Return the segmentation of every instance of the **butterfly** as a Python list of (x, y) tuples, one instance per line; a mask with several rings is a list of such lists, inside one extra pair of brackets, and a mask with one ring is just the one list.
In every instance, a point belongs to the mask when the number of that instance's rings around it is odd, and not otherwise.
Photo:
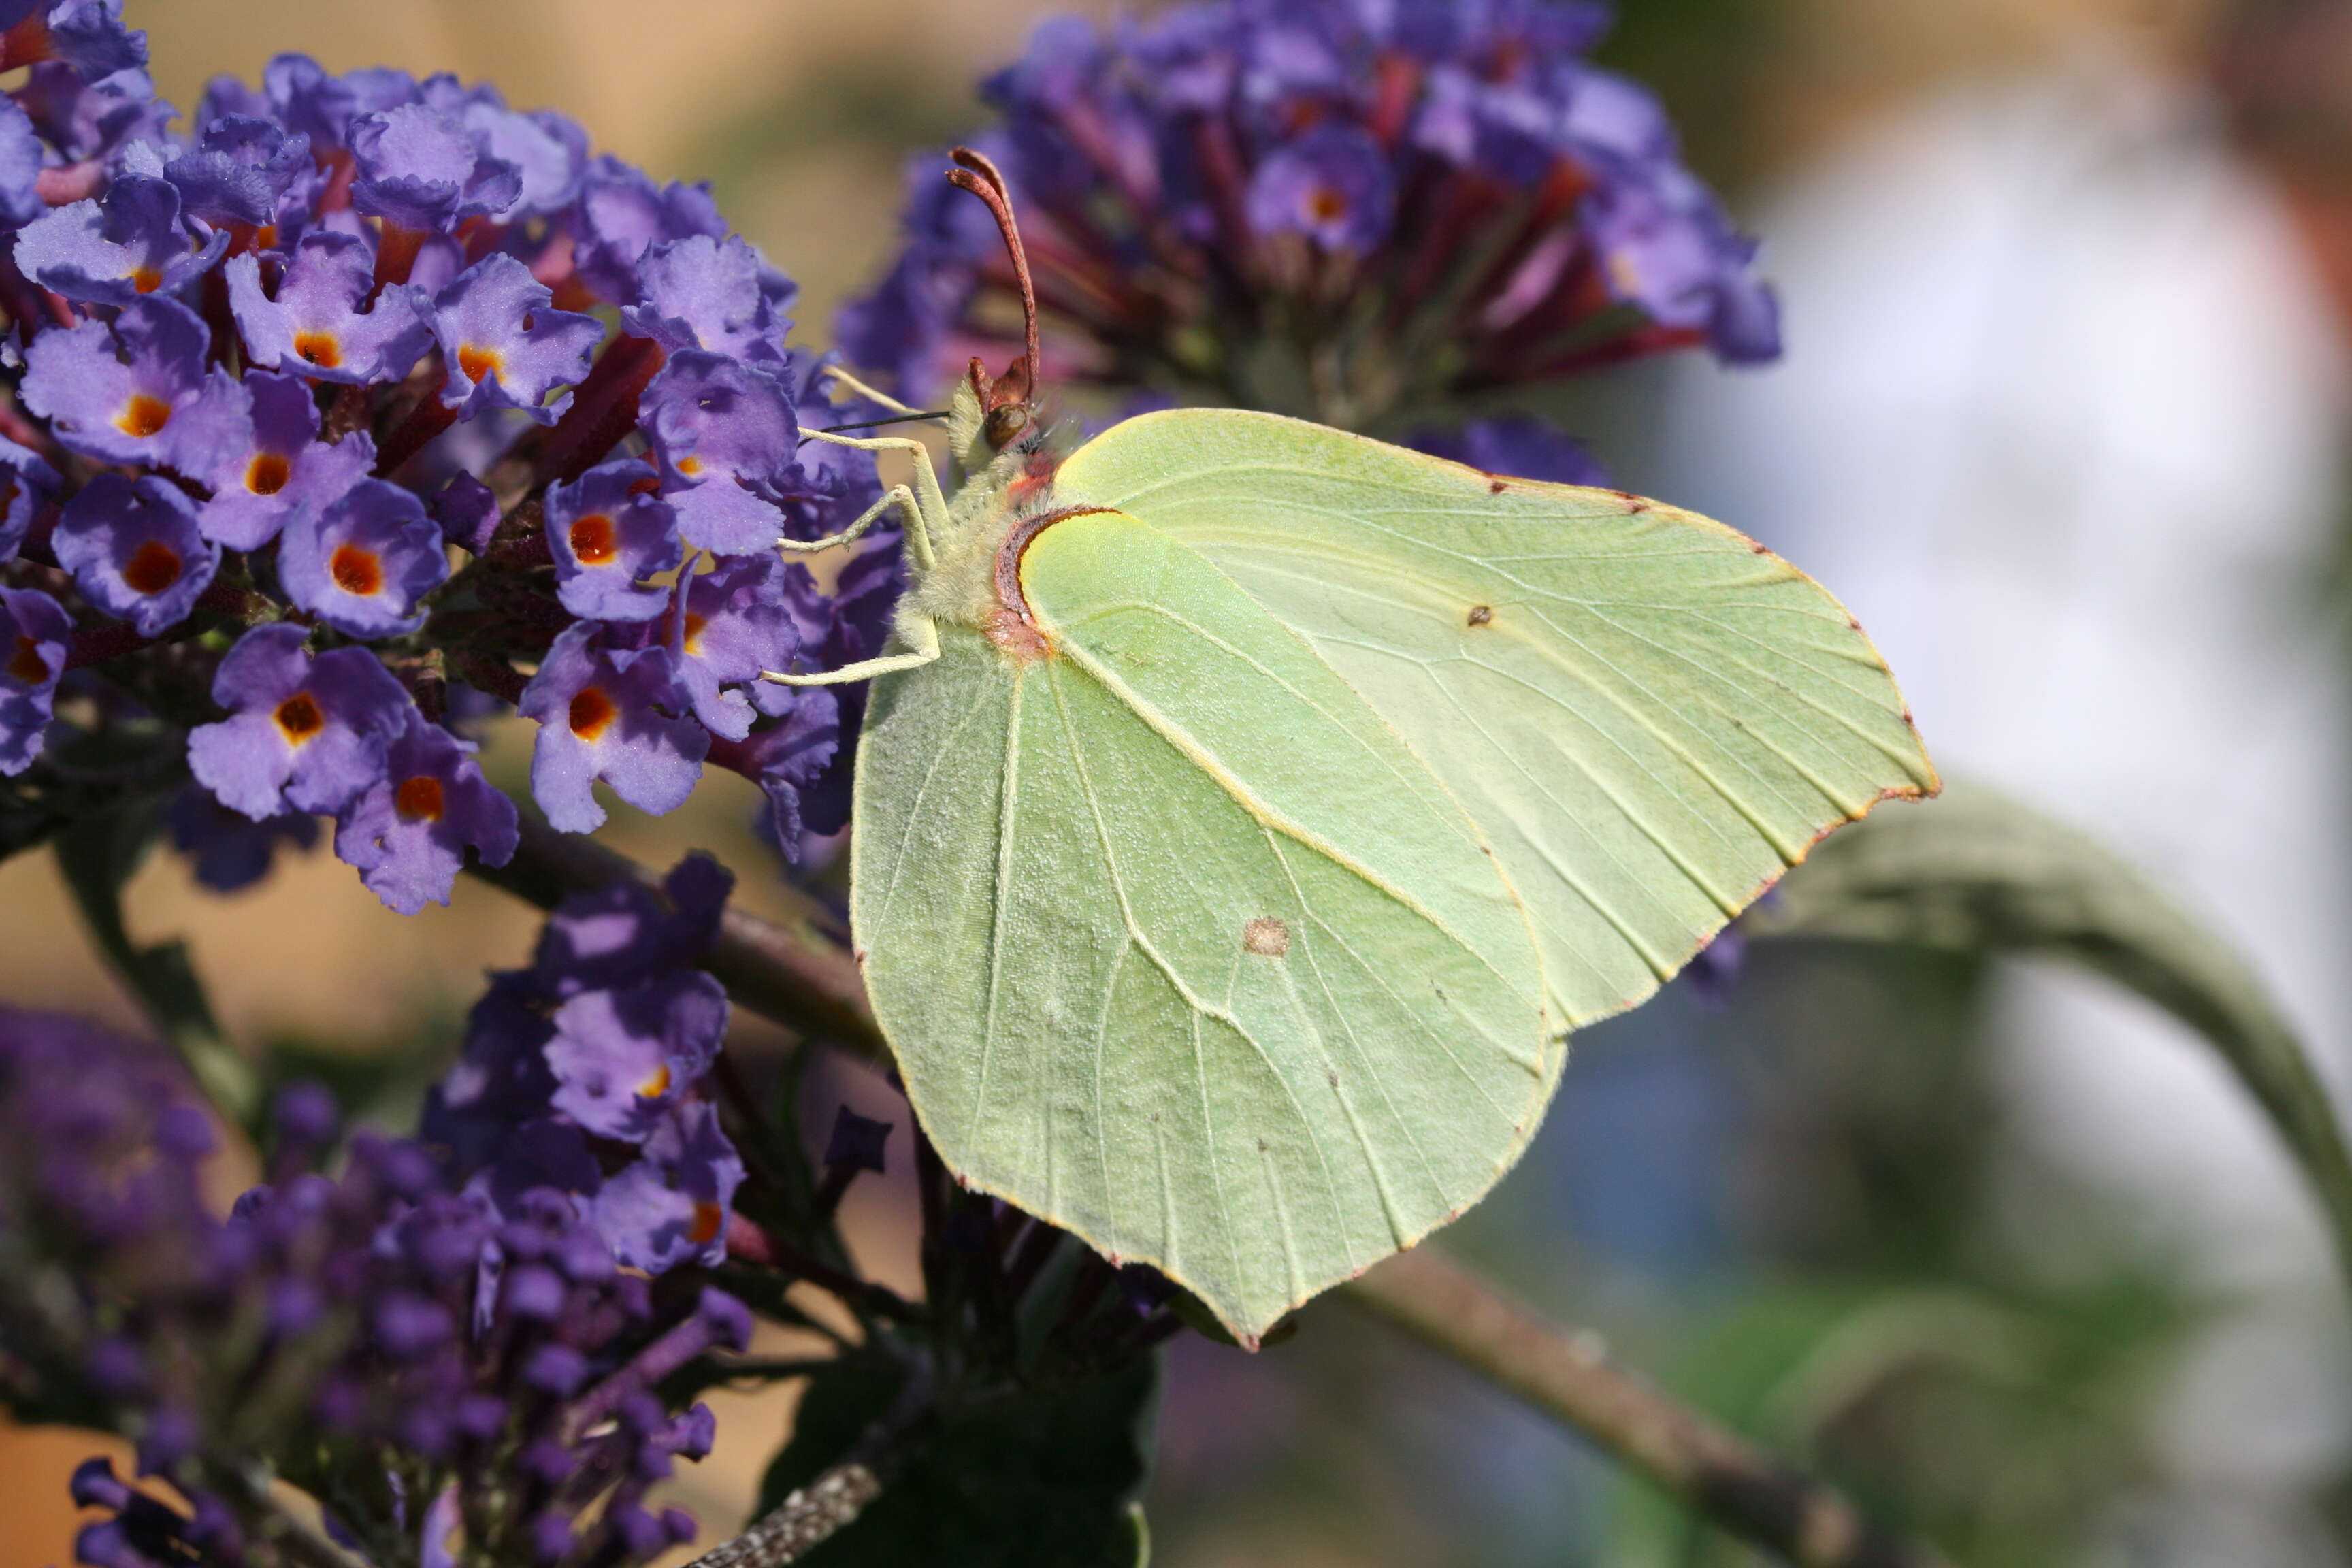
[(949, 413), (949, 444), (970, 479), (949, 500), (919, 442), (822, 434), (866, 449), (912, 448), (913, 478), (824, 549), (892, 514), (904, 520), (911, 581), (883, 658), (784, 682), (874, 681), (856, 760), (850, 920), (870, 999), (926, 1133), (962, 1180), (1078, 1235), (1115, 1261), (1149, 1262), (1192, 1292), (1245, 1345), (1315, 1293), (1414, 1243), (1486, 1194), (1528, 1146), (1560, 1075), (1570, 1032), (1648, 997), (1825, 834), (1888, 798), (1931, 795), (1938, 781), (1885, 662), (1836, 599), (1763, 546), (1715, 521), (1627, 493), (1502, 478), (1345, 432), (1260, 412), (1189, 407), (1129, 418), (1063, 455), (1037, 416), (1036, 314), (1003, 181), (982, 156), (959, 150), (950, 177), (995, 213), (1029, 306), (1026, 351), (998, 378), (974, 362)]

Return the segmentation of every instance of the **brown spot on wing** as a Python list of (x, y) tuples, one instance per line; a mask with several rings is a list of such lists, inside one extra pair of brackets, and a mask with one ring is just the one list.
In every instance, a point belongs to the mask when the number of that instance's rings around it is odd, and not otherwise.
[(1490, 606), (1484, 605), (1475, 605), (1471, 607), (1466, 616), (1466, 624), (1473, 627), (1489, 625), (1494, 621), (1494, 612)]
[(1268, 916), (1255, 918), (1248, 921), (1244, 929), (1242, 941), (1244, 951), (1259, 955), (1277, 958), (1286, 955), (1290, 939), (1286, 924), (1277, 918)]

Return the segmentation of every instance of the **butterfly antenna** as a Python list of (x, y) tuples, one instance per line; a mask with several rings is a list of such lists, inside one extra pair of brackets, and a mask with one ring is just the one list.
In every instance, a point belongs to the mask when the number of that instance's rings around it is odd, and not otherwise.
[[(1039, 315), (1034, 281), (1003, 175), (992, 160), (973, 149), (957, 146), (950, 155), (958, 167), (947, 172), (949, 181), (986, 204), (999, 228), (1014, 273), (1024, 311), (1024, 353), (1001, 377), (991, 379), (977, 360), (972, 366), (973, 386), (980, 392), (990, 420), (992, 442), (1000, 447), (1029, 422), (1029, 406), (1039, 382)], [(1001, 430), (1003, 439), (993, 439)]]

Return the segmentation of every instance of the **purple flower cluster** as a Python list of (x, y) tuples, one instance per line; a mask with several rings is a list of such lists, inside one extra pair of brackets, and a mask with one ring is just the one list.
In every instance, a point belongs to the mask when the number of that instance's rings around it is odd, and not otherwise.
[(446, 1539), (459, 1522), (480, 1561), (636, 1564), (694, 1535), (689, 1517), (645, 1506), (647, 1488), (711, 1443), (709, 1410), (671, 1411), (654, 1394), (657, 1383), (708, 1350), (744, 1346), (751, 1323), (742, 1305), (713, 1290), (660, 1310), (646, 1279), (623, 1269), (570, 1195), (546, 1188), (518, 1190), (496, 1206), (449, 1184), (442, 1162), (421, 1145), (359, 1138), (339, 1179), (309, 1170), (335, 1132), (333, 1103), (314, 1089), (280, 1096), (273, 1184), (245, 1194), (224, 1222), (199, 1198), (211, 1125), (170, 1058), (78, 1020), (0, 1009), (0, 1324), (12, 1364), (39, 1367), (56, 1415), (109, 1422), (136, 1441), (139, 1475), (169, 1481), (177, 1497), (145, 1492), (95, 1460), (75, 1477), (76, 1500), (112, 1514), (83, 1531), (77, 1555), (100, 1568), (247, 1562), (246, 1544), (284, 1525), (242, 1444), (263, 1433), (283, 1475), (322, 1500), (330, 1532), (374, 1562), (447, 1562)]
[(657, 889), (632, 881), (567, 900), (546, 924), (530, 969), (499, 973), (470, 1016), (463, 1060), (432, 1093), (422, 1135), (454, 1151), (469, 1192), (501, 1211), (517, 1194), (554, 1187), (566, 1191), (622, 1263), (656, 1274), (682, 1264), (723, 1261), (734, 1195), (746, 1173), (705, 1089), (725, 1035), (730, 1008), (723, 988), (698, 965), (710, 943), (733, 879), (706, 855), (684, 859)]
[[(1777, 308), (1752, 265), (1754, 248), (1680, 161), (1674, 132), (1649, 94), (1582, 58), (1606, 26), (1602, 7), (1555, 0), (1209, 0), (1100, 27), (1073, 17), (1042, 25), (1023, 59), (985, 84), (1003, 127), (980, 144), (1004, 170), (1016, 197), (1046, 321), (1048, 376), (1296, 412), (1359, 428), (1665, 349), (1703, 343), (1728, 363), (1767, 360), (1778, 353)], [(893, 374), (902, 395), (931, 399), (971, 355), (999, 343), (1010, 275), (986, 213), (940, 180), (936, 158), (917, 164), (902, 254), (880, 287), (843, 312), (837, 342), (853, 363)]]
[[(184, 132), (146, 77), (144, 36), (121, 27), (116, 0), (73, 0), (20, 16), (0, 48), (29, 79), (0, 101), (0, 304), (20, 407), (0, 423), (0, 773), (38, 765), (66, 670), (85, 668), (190, 731), (190, 771), (215, 802), (254, 825), (331, 816), (336, 852), (394, 910), (446, 901), (468, 853), (500, 865), (517, 843), (518, 816), (450, 727), (461, 684), (518, 707), (540, 725), (530, 788), (556, 826), (583, 832), (604, 819), (595, 785), (647, 812), (674, 809), (714, 761), (762, 784), (785, 851), (846, 817), (839, 697), (760, 682), (761, 671), (867, 656), (883, 622), (777, 558), (777, 540), (832, 532), (880, 495), (870, 460), (800, 438), (804, 405), (846, 423), (867, 410), (834, 401), (823, 363), (784, 343), (793, 285), (724, 225), (704, 187), (656, 184), (552, 111), (516, 112), (490, 88), (377, 68), (335, 76), (299, 55), (272, 60), (258, 85), (215, 79)], [(173, 819), (200, 863), (249, 874), (261, 838), (190, 806)], [(852, 581), (896, 595), (898, 542), (887, 529), (866, 540)], [(182, 681), (144, 680), (161, 643), (175, 661), (216, 659), (208, 707)]]

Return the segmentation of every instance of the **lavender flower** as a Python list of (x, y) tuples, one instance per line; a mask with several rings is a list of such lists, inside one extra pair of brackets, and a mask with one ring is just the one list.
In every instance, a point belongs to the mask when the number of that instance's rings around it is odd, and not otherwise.
[(124, 307), (111, 327), (92, 320), (39, 334), (27, 351), (23, 393), (28, 407), (51, 421), (60, 441), (74, 451), (110, 463), (150, 464), (197, 477), (214, 471), (225, 452), (242, 440), (249, 416), (243, 388), (222, 370), (206, 368), (211, 339), (201, 319), (175, 300), (148, 296)]
[(362, 882), (397, 913), (415, 914), (427, 902), (446, 904), (469, 846), (488, 866), (504, 866), (518, 846), (518, 814), (514, 804), (485, 779), (469, 745), (408, 709), (405, 726), (391, 740), (379, 777), (341, 811), (334, 845), (338, 857), (361, 870)]
[(663, 473), (665, 497), (676, 509), (684, 539), (689, 543), (723, 555), (749, 555), (771, 549), (782, 530), (782, 513), (766, 496), (793, 470), (799, 433), (791, 395), (777, 378), (719, 354), (691, 350), (675, 353), (645, 395), (646, 424)]
[(151, 293), (175, 294), (218, 262), (229, 237), (218, 230), (194, 244), (182, 216), (182, 197), (176, 186), (165, 179), (128, 176), (115, 179), (102, 200), (82, 200), (60, 207), (20, 230), (15, 248), (16, 263), (25, 274), (67, 299), (90, 304), (128, 305)]
[(603, 824), (606, 813), (593, 799), (593, 785), (600, 778), (628, 804), (657, 816), (681, 805), (698, 779), (710, 735), (688, 716), (674, 661), (667, 648), (627, 649), (599, 646), (594, 628), (583, 624), (562, 634), (520, 696), (518, 709), (540, 723), (531, 773), (533, 795), (553, 826), (563, 831), (587, 832)]
[(384, 777), (386, 746), (405, 729), (411, 710), (408, 696), (372, 653), (361, 648), (337, 648), (312, 658), (303, 651), (310, 632), (299, 625), (280, 623), (250, 630), (222, 661), (215, 679), (213, 697), (233, 717), (193, 731), (189, 742), (190, 770), (217, 800), (259, 823), (290, 809), (307, 813), (338, 813)]
[(198, 523), (205, 537), (232, 549), (255, 551), (277, 537), (289, 518), (299, 512), (313, 514), (347, 493), (373, 468), (374, 445), (366, 434), (356, 431), (333, 446), (312, 440), (319, 429), (318, 410), (308, 387), (299, 376), (253, 370), (242, 378), (252, 409), (248, 439), (241, 448), (228, 448), (210, 478), (215, 495), (203, 504)]
[(574, 484), (551, 486), (546, 498), (546, 523), (556, 568), (559, 597), (565, 608), (583, 617), (611, 621), (645, 621), (663, 614), (672, 600), (668, 588), (645, 585), (644, 579), (677, 568), (682, 557), (675, 512), (650, 492), (658, 482), (643, 463), (630, 459), (593, 468)]
[(521, 172), (517, 165), (490, 154), (459, 121), (419, 101), (361, 118), (351, 124), (348, 140), (359, 171), (352, 193), (354, 208), (411, 230), (447, 230), (461, 217), (503, 217), (521, 195)]
[(550, 1104), (584, 1130), (599, 1136), (642, 1142), (709, 1068), (719, 1049), (729, 1013), (724, 992), (708, 974), (691, 972), (660, 977), (625, 989), (583, 991), (562, 1003), (553, 1016), (554, 1034), (544, 1049), (557, 1085)]
[(216, 893), (236, 892), (261, 881), (271, 868), (279, 846), (288, 844), (306, 853), (318, 844), (320, 830), (314, 816), (291, 811), (257, 822), (221, 804), (206, 788), (193, 785), (173, 797), (167, 813), (173, 847), (190, 861), (193, 874), (200, 884)]
[(591, 1205), (594, 1222), (624, 1264), (657, 1272), (688, 1262), (717, 1263), (724, 1258), (726, 1223), (735, 1191), (744, 1177), (742, 1163), (718, 1127), (716, 1114), (707, 1102), (693, 1102), (657, 1121), (644, 1145), (642, 1158), (605, 1182)]
[(0, 776), (22, 773), (38, 754), (52, 714), (55, 693), (69, 653), (73, 631), (72, 621), (54, 600), (37, 590), (0, 588)]
[(552, 291), (511, 256), (492, 255), (460, 275), (434, 299), (430, 311), (431, 325), (450, 371), (442, 401), (468, 417), (498, 407), (523, 410), (542, 424), (552, 424), (561, 409), (546, 401), (554, 391), (578, 382), (587, 372), (593, 350), (604, 333), (595, 318), (551, 308)]
[(446, 578), (448, 568), (439, 531), (415, 493), (382, 480), (367, 479), (355, 485), (324, 507), (315, 517), (299, 516), (288, 526), (281, 550), (281, 571), (293, 601), (351, 637), (373, 639), (415, 631), (423, 619), (415, 614), (419, 599)]
[(758, 680), (761, 671), (788, 669), (799, 649), (801, 628), (788, 595), (806, 569), (786, 565), (773, 554), (730, 558), (686, 581), (677, 641), (680, 678), (698, 720), (721, 739), (741, 740), (749, 733), (756, 714), (740, 687)]
[(0, 563), (15, 557), (35, 519), (63, 482), (55, 469), (42, 458), (12, 441), (0, 439)]
[(72, 574), (82, 595), (103, 611), (131, 622), (142, 636), (152, 637), (186, 617), (219, 565), (219, 547), (202, 538), (195, 504), (171, 482), (152, 476), (131, 480), (110, 471), (96, 475), (63, 509), (52, 543), (60, 565)]
[(432, 330), (410, 289), (387, 289), (367, 305), (374, 286), (374, 259), (367, 241), (352, 235), (322, 230), (302, 236), (288, 260), (274, 296), (264, 289), (261, 258), (248, 254), (231, 258), (226, 268), (231, 301), (241, 335), (255, 363), (272, 368), (296, 368), (313, 379), (357, 384), (397, 380), (405, 375), (432, 342)]

